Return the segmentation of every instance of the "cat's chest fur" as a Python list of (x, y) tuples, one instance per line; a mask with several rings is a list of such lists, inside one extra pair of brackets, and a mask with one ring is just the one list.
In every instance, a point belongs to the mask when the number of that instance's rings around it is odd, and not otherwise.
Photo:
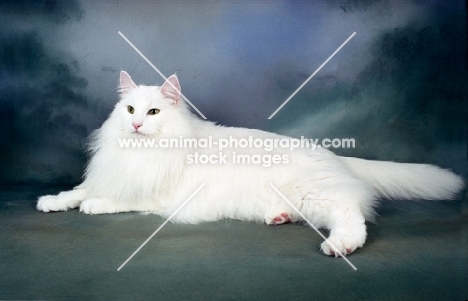
[[(183, 175), (185, 150), (162, 149), (145, 145), (143, 141), (148, 142), (152, 139), (138, 134), (132, 135), (119, 133), (112, 128), (113, 124), (104, 124), (102, 128), (96, 135), (95, 141), (97, 148), (88, 167), (86, 182), (92, 183), (97, 180), (102, 185), (89, 185), (90, 188), (96, 191), (98, 195), (110, 192), (108, 187), (112, 187), (111, 193), (113, 198), (124, 201), (130, 199), (136, 202), (147, 202), (151, 200), (170, 198), (173, 191), (168, 188), (177, 183)], [(136, 145), (128, 142), (141, 143)]]

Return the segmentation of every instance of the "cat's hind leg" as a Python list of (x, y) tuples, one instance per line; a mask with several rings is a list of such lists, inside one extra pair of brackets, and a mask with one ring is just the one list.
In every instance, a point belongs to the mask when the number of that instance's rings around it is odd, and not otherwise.
[(326, 241), (323, 242), (320, 247), (322, 252), (327, 255), (338, 257), (337, 250), (344, 255), (348, 255), (364, 245), (367, 235), (365, 221), (364, 217), (359, 209), (353, 210), (347, 208), (339, 212), (335, 212), (333, 219), (328, 227), (330, 230), (330, 234)]
[[(326, 228), (330, 230), (329, 238), (321, 244), (320, 248), (323, 253), (330, 256), (346, 255), (352, 253), (358, 248), (363, 247), (367, 236), (365, 221), (365, 216), (362, 211), (370, 207), (373, 201), (373, 192), (366, 186), (352, 179), (344, 179), (338, 186), (334, 180), (330, 185), (320, 187), (323, 189), (315, 191), (305, 198), (302, 209), (303, 214), (319, 228)], [(348, 181), (348, 183), (342, 182)]]
[(86, 190), (81, 188), (76, 188), (69, 191), (64, 191), (56, 195), (49, 195), (41, 196), (38, 200), (36, 207), (36, 209), (43, 212), (66, 211), (72, 209), (77, 208), (80, 204), (87, 196)]

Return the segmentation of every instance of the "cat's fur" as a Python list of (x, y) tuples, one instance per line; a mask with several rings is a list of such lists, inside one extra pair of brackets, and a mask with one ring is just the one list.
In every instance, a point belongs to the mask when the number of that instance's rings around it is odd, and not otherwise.
[[(102, 214), (134, 211), (151, 212), (168, 217), (203, 183), (207, 183), (172, 219), (177, 222), (194, 223), (228, 218), (272, 224), (298, 221), (301, 217), (267, 184), (272, 182), (316, 227), (330, 229), (329, 242), (335, 246), (345, 255), (364, 245), (366, 237), (365, 219), (371, 219), (374, 213), (373, 208), (378, 198), (419, 199), (450, 199), (463, 188), (464, 184), (461, 178), (450, 172), (431, 165), (384, 162), (337, 156), (325, 148), (288, 150), (276, 151), (289, 157), (289, 164), (275, 164), (267, 168), (257, 164), (188, 164), (186, 155), (196, 153), (202, 154), (218, 152), (212, 149), (143, 149), (119, 148), (118, 138), (142, 138), (159, 139), (165, 137), (206, 138), (211, 135), (215, 139), (228, 137), (285, 138), (275, 134), (253, 129), (222, 127), (200, 119), (190, 113), (184, 102), (180, 101), (180, 86), (177, 77), (172, 76), (160, 87), (135, 85), (128, 74), (122, 70), (120, 77), (120, 90), (121, 98), (110, 116), (92, 136), (90, 146), (91, 159), (87, 168), (83, 183), (69, 191), (65, 191), (55, 196), (50, 195), (39, 197), (37, 209), (44, 212), (66, 210), (79, 207), (80, 211), (87, 214)], [(228, 155), (227, 162), (232, 162), (232, 152), (266, 154), (264, 149), (229, 149), (222, 152)], [(327, 255), (335, 254), (328, 242), (323, 242), (320, 249)], [(155, 108), (160, 109), (159, 114), (149, 116), (148, 111)], [(133, 106), (134, 112), (130, 114), (128, 106)]]

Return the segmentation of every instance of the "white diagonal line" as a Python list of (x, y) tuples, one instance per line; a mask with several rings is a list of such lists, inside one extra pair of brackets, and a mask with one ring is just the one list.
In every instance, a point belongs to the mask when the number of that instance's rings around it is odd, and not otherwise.
[(328, 63), (328, 61), (332, 59), (351, 39), (356, 33), (355, 31), (349, 38), (338, 47), (333, 54), (329, 56), (327, 60), (323, 63), (322, 64), (302, 85), (293, 92), (291, 96), (286, 99), (280, 107), (270, 115), (269, 119), (273, 118), (278, 112), (280, 110), (300, 91), (319, 71)]
[(206, 183), (203, 183), (196, 191), (192, 193), (184, 203), (170, 216), (142, 245), (116, 270), (119, 271), (137, 254), (154, 236), (172, 219), (189, 201), (194, 197), (196, 193), (198, 193), (201, 189)]
[(288, 199), (271, 183), (268, 184), (287, 202), (299, 215), (300, 215), (302, 219), (306, 221), (320, 236), (332, 247), (336, 254), (339, 254), (354, 270), (358, 270), (357, 269), (335, 246), (317, 229), (313, 223), (308, 220)]
[[(160, 76), (166, 81), (167, 81), (167, 79), (161, 71), (149, 61), (145, 55), (132, 43), (127, 39), (125, 35), (118, 31), (119, 35), (140, 55)], [(179, 89), (174, 86), (171, 82), (167, 82), (171, 85), (171, 87), (175, 89), (186, 102), (204, 119), (206, 120), (207, 119), (192, 103), (183, 95)]]

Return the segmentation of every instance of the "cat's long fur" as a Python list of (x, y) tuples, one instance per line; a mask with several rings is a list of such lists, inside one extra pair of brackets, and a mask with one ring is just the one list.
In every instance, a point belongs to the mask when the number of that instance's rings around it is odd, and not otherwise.
[[(146, 138), (153, 139), (181, 137), (188, 138), (206, 138), (211, 135), (214, 141), (225, 137), (245, 138), (252, 136), (259, 139), (285, 137), (271, 133), (251, 129), (215, 126), (212, 122), (203, 121), (192, 115), (184, 103), (179, 101), (180, 86), (177, 78), (173, 75), (160, 87), (135, 85), (128, 74), (122, 71), (120, 79), (121, 85), (121, 98), (111, 115), (92, 136), (90, 146), (91, 159), (87, 167), (84, 182), (70, 191), (62, 192), (56, 196), (49, 195), (40, 197), (37, 204), (37, 209), (45, 212), (66, 210), (79, 207), (81, 212), (88, 214), (99, 214), (135, 211), (152, 212), (165, 216), (171, 215), (202, 183), (207, 183), (194, 197), (172, 220), (184, 223), (196, 223), (227, 218), (275, 224), (299, 220), (299, 216), (267, 183), (272, 183), (317, 227), (330, 229), (329, 241), (345, 255), (364, 245), (366, 237), (365, 219), (371, 219), (374, 213), (373, 207), (378, 198), (421, 199), (450, 199), (464, 187), (462, 179), (449, 171), (430, 165), (373, 161), (337, 156), (324, 148), (288, 150), (283, 149), (275, 152), (288, 157), (288, 164), (274, 164), (268, 168), (257, 164), (232, 164), (233, 152), (266, 155), (267, 151), (260, 149), (224, 149), (228, 164), (188, 164), (186, 156), (197, 152), (201, 154), (218, 154), (218, 149), (150, 148), (120, 148), (118, 138)], [(325, 241), (320, 247), (327, 256), (335, 254), (329, 244)], [(156, 107), (160, 112), (150, 116), (148, 111)], [(134, 107), (134, 112), (130, 113), (128, 106)]]

